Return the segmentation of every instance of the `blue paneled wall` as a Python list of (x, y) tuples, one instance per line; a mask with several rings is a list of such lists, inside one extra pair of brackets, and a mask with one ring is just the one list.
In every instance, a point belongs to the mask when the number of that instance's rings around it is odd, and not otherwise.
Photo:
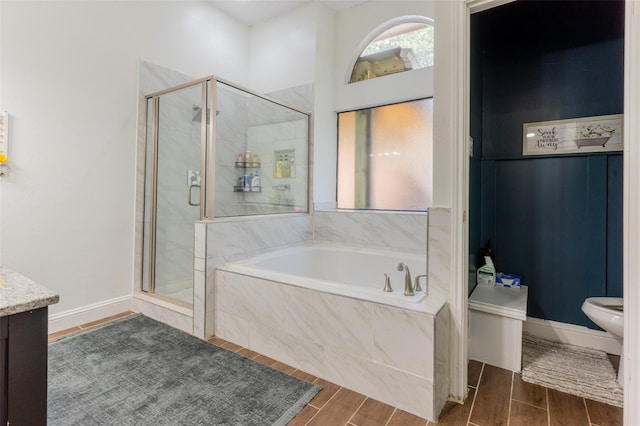
[[(475, 143), (474, 156), (470, 160), (470, 264), (479, 265), (478, 249), (489, 240), (496, 255), (496, 266), (499, 271), (520, 273), (529, 289), (528, 316), (597, 328), (581, 312), (581, 303), (589, 296), (622, 296), (622, 154), (618, 152), (532, 157), (522, 155), (522, 123), (623, 113), (624, 3), (619, 1), (525, 1), (518, 1), (472, 16), (471, 93), (471, 134)], [(470, 273), (470, 289), (475, 281)]]

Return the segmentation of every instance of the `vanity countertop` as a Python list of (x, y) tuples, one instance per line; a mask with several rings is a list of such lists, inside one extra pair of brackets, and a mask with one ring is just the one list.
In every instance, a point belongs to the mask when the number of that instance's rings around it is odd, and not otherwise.
[(0, 267), (0, 317), (11, 315), (41, 308), (59, 302), (59, 295), (28, 278), (16, 272), (9, 269)]

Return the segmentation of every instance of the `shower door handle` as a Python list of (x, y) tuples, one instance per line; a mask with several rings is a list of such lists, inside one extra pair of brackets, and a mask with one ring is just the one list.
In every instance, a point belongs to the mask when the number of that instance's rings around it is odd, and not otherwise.
[(193, 185), (189, 185), (188, 190), (188, 204), (191, 206), (200, 206), (199, 197), (198, 198), (198, 202), (194, 203), (195, 202), (192, 202), (193, 197), (192, 196), (193, 192), (193, 188), (200, 188), (200, 185), (194, 184)]

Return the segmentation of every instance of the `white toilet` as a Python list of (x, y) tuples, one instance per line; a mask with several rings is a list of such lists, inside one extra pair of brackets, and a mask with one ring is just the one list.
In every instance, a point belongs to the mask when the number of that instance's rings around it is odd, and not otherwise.
[[(586, 299), (582, 306), (582, 310), (593, 322), (623, 343), (624, 320), (623, 305), (623, 299), (612, 297), (592, 297)], [(622, 388), (623, 386), (624, 377), (623, 372), (623, 357), (621, 357), (618, 372), (618, 382)]]

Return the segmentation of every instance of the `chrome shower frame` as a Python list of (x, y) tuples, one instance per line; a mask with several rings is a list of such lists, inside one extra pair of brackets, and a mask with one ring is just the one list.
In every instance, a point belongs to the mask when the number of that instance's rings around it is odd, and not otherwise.
[[(258, 94), (251, 90), (212, 75), (149, 94), (145, 96), (145, 117), (144, 138), (145, 144), (151, 143), (151, 151), (145, 150), (145, 153), (150, 153), (150, 159), (145, 155), (144, 165), (145, 169), (151, 165), (151, 176), (149, 189), (149, 222), (148, 235), (142, 235), (143, 241), (148, 239), (149, 249), (147, 289), (145, 291), (144, 274), (141, 270), (140, 285), (139, 290), (155, 295), (156, 245), (157, 191), (158, 155), (158, 142), (159, 102), (162, 95), (181, 90), (186, 88), (200, 86), (202, 95), (200, 111), (201, 135), (201, 167), (203, 178), (200, 184), (199, 204), (200, 210), (200, 221), (205, 222), (215, 220), (214, 213), (215, 194), (209, 194), (209, 188), (215, 188), (216, 135), (218, 112), (216, 108), (217, 104), (217, 88), (218, 82), (222, 84), (297, 112), (306, 115), (311, 124), (311, 113), (278, 101), (270, 97)], [(307, 173), (307, 186), (306, 203), (308, 213), (310, 196), (310, 173)], [(151, 129), (151, 140), (148, 140), (150, 103), (151, 104), (153, 125)], [(307, 165), (312, 153), (307, 149)], [(309, 125), (307, 139), (310, 140), (311, 129)], [(216, 114), (207, 114), (207, 110), (216, 111)]]

